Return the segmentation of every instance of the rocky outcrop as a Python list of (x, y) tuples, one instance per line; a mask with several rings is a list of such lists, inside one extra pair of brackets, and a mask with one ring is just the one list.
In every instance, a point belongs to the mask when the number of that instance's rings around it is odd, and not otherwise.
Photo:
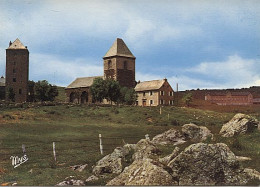
[(251, 179), (254, 179), (259, 180), (260, 183), (260, 172), (257, 171), (253, 169), (247, 168), (245, 168), (244, 171)]
[(196, 143), (198, 144), (193, 144), (188, 147), (170, 162), (168, 166), (172, 169), (174, 177), (178, 178), (179, 185), (245, 185), (248, 180), (248, 176), (243, 170), (240, 166), (233, 152), (231, 152), (227, 145), (222, 143), (212, 144)]
[(165, 170), (163, 165), (159, 162), (148, 158), (147, 159), (139, 160), (134, 161), (130, 166), (125, 168), (123, 172), (118, 176), (106, 184), (109, 185), (161, 185), (159, 186), (168, 185), (177, 185), (177, 183), (170, 174), (170, 173)]
[(122, 147), (118, 147), (110, 154), (104, 157), (100, 160), (98, 161), (96, 165), (93, 169), (93, 173), (96, 175), (99, 175), (105, 173), (113, 173), (117, 174), (121, 173), (123, 169), (123, 165), (122, 163), (125, 159), (125, 158), (131, 151), (135, 149), (135, 145), (131, 144), (127, 144)]
[(147, 139), (142, 139), (136, 144), (135, 151), (135, 152), (132, 157), (134, 161), (135, 160), (139, 160), (145, 158), (153, 158), (157, 156), (160, 152), (160, 151), (156, 146), (156, 145), (149, 140)]
[(210, 139), (213, 139), (213, 135), (209, 129), (207, 127), (203, 126), (198, 126), (194, 124), (190, 123), (192, 124), (186, 124), (182, 126), (182, 131), (183, 135), (185, 138), (185, 140), (191, 140), (195, 142), (198, 142), (206, 140), (209, 136)]
[(152, 139), (152, 142), (156, 144), (166, 145), (169, 144), (176, 145), (181, 144), (185, 142), (185, 138), (180, 131), (177, 130), (172, 128), (172, 129), (169, 130), (163, 133), (156, 136)]
[(177, 145), (185, 143), (187, 141), (199, 142), (202, 141), (206, 140), (209, 136), (210, 139), (213, 139), (213, 135), (210, 130), (206, 127), (202, 126), (198, 126), (194, 124), (185, 124), (184, 126), (183, 124), (181, 131), (174, 129), (173, 128), (163, 133), (158, 135), (153, 138), (152, 142), (156, 144), (165, 145), (169, 144), (173, 145)]
[(252, 132), (255, 128), (256, 130), (260, 124), (259, 124), (258, 120), (248, 115), (238, 113), (227, 123), (223, 125), (220, 131), (220, 134), (224, 137), (231, 137), (240, 134), (244, 134), (248, 132)]

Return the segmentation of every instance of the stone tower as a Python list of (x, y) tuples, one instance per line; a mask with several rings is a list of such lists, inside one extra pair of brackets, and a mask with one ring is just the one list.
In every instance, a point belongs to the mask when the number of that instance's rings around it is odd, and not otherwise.
[(6, 50), (6, 100), (9, 101), (13, 100), (14, 102), (18, 103), (25, 102), (27, 101), (28, 89), (29, 63), (29, 52), (26, 46), (23, 45), (19, 39), (17, 39), (12, 43), (10, 40), (9, 46)]
[(103, 58), (104, 62), (104, 76), (107, 80), (107, 78), (111, 78), (117, 81), (118, 81), (121, 86), (130, 87), (134, 88), (136, 84), (135, 79), (135, 61), (136, 57), (134, 56), (133, 55), (126, 45), (122, 39), (118, 38), (117, 38), (110, 49), (108, 51)]

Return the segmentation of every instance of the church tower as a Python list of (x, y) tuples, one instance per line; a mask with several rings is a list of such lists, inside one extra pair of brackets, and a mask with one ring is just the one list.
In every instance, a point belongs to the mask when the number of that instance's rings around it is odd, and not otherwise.
[(28, 89), (29, 66), (29, 52), (26, 45), (25, 47), (18, 38), (12, 43), (10, 40), (9, 46), (6, 50), (6, 100), (9, 101), (13, 101), (17, 103), (25, 102), (27, 101)]
[(108, 51), (103, 58), (104, 64), (104, 79), (111, 78), (117, 81), (118, 81), (121, 86), (134, 88), (136, 84), (135, 79), (135, 61), (136, 57), (134, 56), (133, 55), (126, 45), (122, 39), (118, 38), (117, 38), (110, 49)]

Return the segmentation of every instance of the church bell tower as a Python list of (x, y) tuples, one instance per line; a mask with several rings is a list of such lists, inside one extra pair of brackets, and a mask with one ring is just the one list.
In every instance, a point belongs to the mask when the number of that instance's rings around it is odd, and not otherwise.
[(135, 79), (135, 61), (136, 57), (134, 56), (133, 55), (126, 45), (122, 39), (118, 38), (117, 38), (111, 47), (108, 51), (103, 58), (104, 64), (104, 78), (106, 79), (110, 78), (115, 80), (118, 81), (121, 86), (125, 87), (134, 88), (136, 84)]

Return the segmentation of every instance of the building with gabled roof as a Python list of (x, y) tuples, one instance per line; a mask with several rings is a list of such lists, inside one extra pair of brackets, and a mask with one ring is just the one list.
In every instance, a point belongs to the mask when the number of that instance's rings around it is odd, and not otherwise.
[(134, 88), (136, 84), (135, 77), (135, 57), (121, 38), (117, 38), (113, 44), (103, 58), (104, 68), (104, 76), (86, 77), (77, 78), (69, 85), (65, 89), (67, 100), (68, 102), (81, 103), (92, 103), (92, 99), (89, 88), (92, 85), (95, 78), (113, 79), (119, 82), (122, 87), (130, 87)]
[(141, 106), (149, 106), (168, 105), (173, 105), (174, 103), (174, 92), (171, 86), (168, 82), (166, 78), (162, 80), (154, 80), (150, 81), (138, 82), (135, 88), (135, 90), (137, 94), (137, 98), (136, 105)]
[(6, 86), (5, 90), (6, 94), (6, 101), (13, 101), (18, 103), (27, 102), (28, 90), (29, 68), (29, 52), (26, 45), (25, 47), (18, 38), (12, 43), (10, 40), (9, 46), (6, 50)]
[(93, 83), (94, 79), (98, 78), (102, 78), (103, 80), (103, 76), (95, 76), (93, 77), (85, 77), (77, 78), (70, 84), (65, 88), (65, 92), (67, 97), (67, 102), (77, 103), (84, 104), (88, 103), (92, 103), (92, 98), (90, 92), (90, 87)]
[[(219, 105), (251, 105), (254, 103), (253, 99), (253, 95), (249, 92), (238, 92), (224, 91), (220, 91), (222, 92), (217, 92), (207, 93), (205, 96), (205, 100), (210, 102), (211, 103)], [(257, 102), (256, 100), (255, 102)]]

